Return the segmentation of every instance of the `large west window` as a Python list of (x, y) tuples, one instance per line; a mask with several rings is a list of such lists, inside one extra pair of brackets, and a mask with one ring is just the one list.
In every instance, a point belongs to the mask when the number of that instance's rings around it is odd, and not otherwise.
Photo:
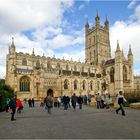
[(123, 81), (127, 81), (127, 69), (125, 65), (123, 67)]
[(68, 89), (68, 81), (67, 78), (64, 82), (64, 89)]
[(26, 76), (25, 76), (21, 78), (20, 81), (20, 91), (24, 91), (25, 92), (30, 91), (30, 81), (28, 77)]
[(113, 83), (114, 83), (114, 68), (113, 66), (110, 70), (110, 82)]
[(77, 90), (77, 83), (78, 83), (76, 79), (74, 82), (74, 90)]

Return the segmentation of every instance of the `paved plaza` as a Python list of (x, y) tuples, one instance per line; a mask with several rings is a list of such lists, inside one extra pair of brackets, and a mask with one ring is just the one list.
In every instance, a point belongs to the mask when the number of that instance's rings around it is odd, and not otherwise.
[(15, 118), (18, 120), (14, 121), (10, 121), (10, 113), (2, 112), (0, 114), (0, 139), (10, 138), (15, 139), (57, 139), (55, 138), (64, 139), (98, 139), (102, 138), (107, 139), (131, 139), (140, 138), (140, 110), (129, 109), (126, 109), (126, 116), (122, 116), (121, 114), (115, 114), (115, 112), (113, 108), (109, 109), (104, 109), (98, 110), (94, 108), (88, 106), (84, 106), (82, 110), (78, 109), (74, 112), (72, 108), (65, 110), (64, 111), (62, 107), (58, 109), (59, 108), (54, 108), (52, 109), (52, 113), (50, 116), (47, 112), (43, 107), (39, 107), (39, 103), (38, 105), (37, 102), (35, 108), (28, 108), (27, 104), (26, 106), (25, 104), (24, 111), (20, 114), (16, 114)]

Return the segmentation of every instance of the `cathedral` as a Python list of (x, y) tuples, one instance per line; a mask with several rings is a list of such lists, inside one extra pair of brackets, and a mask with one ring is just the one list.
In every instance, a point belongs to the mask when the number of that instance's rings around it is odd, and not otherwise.
[(106, 18), (103, 26), (100, 25), (100, 18), (98, 13), (95, 18), (95, 26), (90, 27), (88, 20), (85, 25), (85, 60), (84, 62), (61, 59), (57, 59), (54, 57), (50, 58), (50, 57), (35, 55), (34, 49), (31, 54), (19, 52), (18, 54), (16, 51), (16, 45), (14, 44), (14, 40), (12, 37), (12, 42), (9, 48), (9, 52), (7, 56), (6, 65), (6, 84), (10, 85), (14, 90), (18, 98), (24, 99), (33, 98), (38, 99), (42, 97), (46, 97), (48, 93), (55, 97), (66, 95), (70, 96), (74, 93), (77, 95), (93, 95), (97, 93), (104, 94), (108, 93), (112, 95), (116, 94), (121, 90), (125, 92), (129, 91), (134, 89), (133, 61), (133, 55), (131, 50), (131, 46), (129, 46), (128, 53), (127, 57), (125, 57), (122, 50), (120, 50), (119, 42), (117, 41), (115, 54), (115, 58), (111, 58), (111, 51), (109, 35), (109, 22), (107, 18)]

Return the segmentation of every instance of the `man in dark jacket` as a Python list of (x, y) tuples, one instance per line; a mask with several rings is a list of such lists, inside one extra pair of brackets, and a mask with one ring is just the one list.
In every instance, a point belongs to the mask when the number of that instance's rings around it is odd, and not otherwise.
[(78, 98), (79, 109), (82, 109), (83, 99), (84, 98), (80, 95)]
[(77, 96), (74, 94), (76, 93), (74, 93), (71, 98), (71, 101), (74, 111), (76, 108)]
[(14, 97), (10, 100), (9, 105), (12, 110), (11, 117), (11, 121), (17, 120), (14, 118), (14, 117), (16, 110), (16, 96), (12, 96)]
[(122, 93), (122, 91), (120, 91), (118, 96), (117, 97), (117, 103), (118, 103), (120, 107), (116, 110), (117, 115), (119, 111), (120, 109), (121, 111), (123, 116), (125, 116), (124, 103), (124, 101), (127, 102)]

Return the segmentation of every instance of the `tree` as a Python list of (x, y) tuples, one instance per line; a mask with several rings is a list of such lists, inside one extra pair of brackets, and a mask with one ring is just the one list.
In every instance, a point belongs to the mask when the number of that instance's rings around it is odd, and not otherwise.
[(6, 101), (7, 99), (12, 97), (13, 95), (14, 97), (14, 91), (10, 86), (5, 84), (5, 80), (4, 79), (0, 79), (0, 111), (3, 111), (4, 110), (6, 105)]

